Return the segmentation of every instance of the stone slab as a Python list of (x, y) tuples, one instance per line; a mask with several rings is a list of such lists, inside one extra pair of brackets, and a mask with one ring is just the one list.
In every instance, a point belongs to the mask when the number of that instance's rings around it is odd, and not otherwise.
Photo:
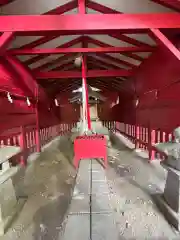
[(24, 205), (27, 199), (25, 198), (19, 198), (19, 199), (9, 213), (8, 217), (7, 215), (6, 218), (2, 221), (0, 221), (0, 236), (3, 236), (6, 232), (8, 228), (9, 228), (13, 221), (17, 216), (20, 212)]
[(89, 197), (82, 195), (80, 195), (76, 196), (74, 199), (73, 197), (70, 205), (69, 212), (70, 216), (72, 214), (76, 214), (81, 213), (79, 214), (86, 213), (84, 214), (90, 213), (89, 201)]
[(92, 213), (108, 213), (112, 212), (112, 210), (110, 206), (110, 202), (108, 197), (107, 195), (103, 196), (105, 195), (92, 195), (92, 204), (91, 202), (92, 209)]
[(60, 235), (58, 239), (61, 240), (90, 240), (90, 227), (89, 229), (90, 224), (90, 220), (89, 215), (69, 215), (67, 219), (67, 221), (64, 233), (62, 237), (62, 232)]
[(158, 195), (154, 195), (153, 198), (154, 199), (156, 204), (165, 217), (169, 223), (175, 227), (179, 232), (180, 230), (180, 221), (179, 214), (172, 210), (172, 209), (166, 202), (164, 198), (163, 194), (156, 194)]
[(0, 148), (0, 164), (1, 164), (9, 159), (15, 155), (21, 152), (21, 151), (20, 147), (12, 146), (4, 146)]
[(112, 214), (93, 214), (92, 217), (92, 240), (118, 240), (120, 239), (118, 235), (118, 231), (116, 227), (114, 218)]

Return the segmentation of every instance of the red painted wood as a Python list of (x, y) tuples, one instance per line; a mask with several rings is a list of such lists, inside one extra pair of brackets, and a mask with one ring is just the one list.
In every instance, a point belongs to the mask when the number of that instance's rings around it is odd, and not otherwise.
[(78, 8), (79, 14), (85, 14), (86, 12), (86, 0), (78, 0)]
[(7, 52), (13, 55), (35, 55), (40, 54), (44, 55), (49, 54), (76, 53), (97, 53), (101, 52), (106, 53), (115, 53), (134, 52), (151, 52), (156, 49), (153, 47), (100, 47), (96, 48), (60, 48), (46, 49), (48, 48), (40, 49), (26, 49), (14, 50), (10, 50)]
[(127, 61), (123, 60), (117, 58), (104, 53), (100, 53), (99, 55), (98, 53), (98, 57), (105, 59), (103, 60), (111, 61), (113, 64), (113, 62), (121, 65), (124, 66), (131, 68), (133, 68), (137, 66)]
[(86, 97), (86, 117), (88, 126), (88, 130), (91, 130), (91, 121), (89, 107), (88, 98), (89, 100), (88, 94), (87, 81), (86, 77), (87, 79), (87, 69), (86, 60), (86, 56), (83, 56), (82, 59), (82, 80), (84, 84)]
[(21, 134), (20, 132), (19, 142), (22, 153), (23, 153), (20, 159), (20, 163), (23, 167), (24, 166), (27, 164), (26, 149), (27, 148), (26, 143), (26, 135), (24, 126), (21, 126), (20, 128)]
[[(86, 40), (90, 43), (92, 43), (99, 46), (103, 48), (108, 48), (112, 47), (112, 46), (108, 44), (98, 40), (94, 39), (90, 37), (86, 37)], [(128, 53), (122, 51), (121, 54), (132, 58), (136, 60), (141, 61), (143, 60), (143, 58), (135, 54), (131, 53), (128, 52)], [(154, 47), (150, 47), (150, 48), (148, 47), (147, 49), (146, 47), (144, 48), (149, 50), (147, 51), (150, 52), (154, 50)], [(132, 49), (134, 48), (135, 49), (133, 46)], [(129, 51), (132, 52), (134, 51)]]
[(173, 44), (165, 35), (160, 32), (160, 30), (156, 29), (151, 29), (151, 31), (157, 40), (161, 44), (167, 48), (179, 61), (180, 59), (180, 52)]
[(64, 61), (64, 60), (68, 60), (68, 59), (73, 57), (74, 59), (74, 56), (70, 53), (68, 54), (66, 54), (53, 60), (39, 66), (35, 68), (32, 69), (35, 71), (39, 71), (43, 69), (47, 69), (45, 68), (56, 66), (56, 64), (61, 63), (65, 62)]
[[(74, 141), (74, 165), (77, 169), (78, 168), (79, 162), (80, 160), (94, 158), (103, 159), (105, 168), (106, 168), (108, 163), (107, 160), (107, 153), (106, 140), (104, 136), (102, 135), (92, 135), (90, 136), (81, 136), (77, 137)], [(93, 152), (92, 150), (93, 148)]]
[(162, 28), (160, 29), (174, 28), (172, 29), (180, 28), (180, 15), (175, 13), (166, 13), (162, 14), (111, 14), (105, 15), (101, 14), (67, 15), (39, 15), (41, 16), (33, 15), (29, 16), (25, 15), (13, 16), (0, 16), (0, 28), (2, 32), (15, 32), (19, 33), (27, 32), (35, 34), (38, 34), (51, 31), (51, 34), (58, 31), (62, 33), (67, 31), (72, 34), (72, 31), (76, 32), (76, 34), (83, 33), (88, 33), (98, 31), (98, 33), (107, 32), (110, 30), (122, 30), (130, 32), (140, 30), (145, 30), (151, 28)]
[(41, 148), (40, 135), (40, 124), (39, 119), (40, 121), (39, 116), (39, 87), (37, 86), (35, 90), (36, 102), (35, 110), (36, 122), (35, 136), (36, 148), (37, 152), (41, 152)]
[[(77, 1), (75, 0), (73, 0), (69, 2), (45, 13), (42, 15), (46, 15), (53, 14), (53, 15), (58, 14), (56, 15), (62, 14), (73, 9), (77, 7)], [(41, 38), (34, 41), (30, 43), (24, 45), (19, 48), (19, 49), (26, 48), (31, 48), (36, 47), (43, 44), (56, 38), (60, 36), (59, 34), (55, 34), (57, 35), (53, 35), (42, 37)]]
[[(54, 79), (71, 78), (80, 78), (81, 76), (81, 72), (75, 71), (50, 71), (46, 72), (35, 72), (33, 75), (38, 79)], [(127, 76), (131, 76), (132, 72), (129, 70), (125, 70), (122, 69), (118, 70), (91, 70), (87, 71), (87, 76), (88, 78), (105, 77), (114, 77)]]
[(0, 38), (0, 52), (2, 55), (5, 51), (7, 47), (8, 47), (12, 40), (14, 36), (14, 33), (12, 32), (6, 32), (2, 34)]
[[(67, 48), (71, 47), (76, 44), (80, 43), (82, 41), (82, 37), (80, 37), (73, 39), (73, 40), (59, 46), (56, 48)], [(30, 65), (34, 63), (47, 57), (49, 55), (46, 55), (42, 56), (37, 56), (24, 61), (23, 63), (27, 64), (25, 65)]]
[(128, 36), (122, 34), (112, 33), (111, 34), (107, 34), (112, 37), (120, 40), (121, 41), (126, 42), (132, 45), (134, 45), (140, 47), (150, 47), (150, 45), (144, 42), (139, 41), (139, 40), (134, 39), (136, 38), (131, 38)]

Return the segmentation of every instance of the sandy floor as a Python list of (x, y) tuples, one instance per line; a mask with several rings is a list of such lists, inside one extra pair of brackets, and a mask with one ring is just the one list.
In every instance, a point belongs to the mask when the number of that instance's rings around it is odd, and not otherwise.
[[(156, 161), (150, 165), (145, 158), (139, 157), (137, 153), (127, 147), (131, 147), (126, 139), (119, 135), (119, 139), (115, 139), (115, 144), (113, 148), (109, 148), (109, 166), (105, 173), (110, 194), (110, 203), (115, 219), (116, 227), (119, 235), (119, 239), (143, 239), (180, 239), (180, 235), (168, 224), (153, 202), (154, 195), (162, 191), (165, 182), (166, 174)], [(72, 146), (66, 138), (60, 140), (57, 139), (45, 149), (35, 162), (33, 160), (26, 170), (26, 172), (22, 171), (15, 179), (18, 194), (28, 196), (25, 206), (5, 236), (0, 238), (0, 240), (63, 240), (59, 236), (62, 229), (63, 222), (68, 212), (75, 182), (76, 172), (72, 166), (71, 162), (72, 156)], [(93, 240), (99, 240), (105, 238), (97, 238)]]

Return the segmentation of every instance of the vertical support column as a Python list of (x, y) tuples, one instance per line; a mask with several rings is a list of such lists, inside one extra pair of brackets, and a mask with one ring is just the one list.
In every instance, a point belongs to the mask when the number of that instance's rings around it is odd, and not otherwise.
[(26, 135), (24, 126), (21, 126), (20, 129), (20, 137), (19, 141), (21, 142), (19, 142), (22, 153), (22, 156), (20, 158), (20, 163), (22, 166), (26, 166), (27, 162), (27, 154), (26, 150), (27, 152), (26, 141)]
[(86, 12), (86, 0), (78, 0), (78, 10), (80, 14), (85, 14)]
[(82, 56), (82, 77), (85, 89), (85, 99), (86, 97), (85, 101), (86, 105), (85, 104), (86, 113), (86, 117), (88, 126), (88, 130), (91, 130), (91, 124), (90, 113), (89, 109), (88, 96), (88, 91), (86, 77), (86, 56)]
[(37, 85), (36, 90), (36, 104), (35, 108), (36, 122), (36, 132), (35, 130), (36, 134), (36, 150), (37, 152), (41, 152), (41, 146), (40, 137), (40, 133), (39, 118), (39, 111), (38, 107), (39, 109), (38, 101), (39, 89)]

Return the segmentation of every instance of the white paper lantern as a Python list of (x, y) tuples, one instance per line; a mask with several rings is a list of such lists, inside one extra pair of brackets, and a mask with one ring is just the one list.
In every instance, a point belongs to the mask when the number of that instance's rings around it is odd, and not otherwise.
[(82, 59), (80, 55), (79, 57), (76, 58), (74, 62), (74, 64), (78, 67), (80, 67), (82, 63)]

